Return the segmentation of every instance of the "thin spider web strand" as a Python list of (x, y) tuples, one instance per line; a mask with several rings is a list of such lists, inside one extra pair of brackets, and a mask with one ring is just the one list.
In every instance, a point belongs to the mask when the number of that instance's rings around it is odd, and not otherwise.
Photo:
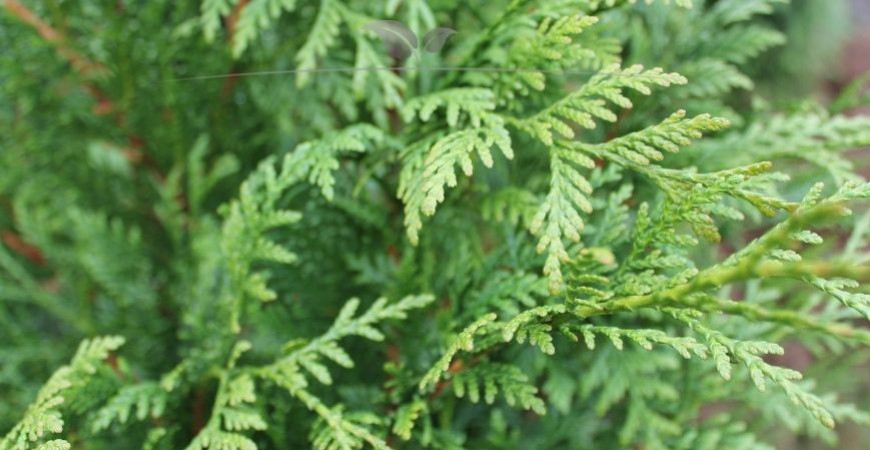
[[(390, 71), (405, 72), (484, 72), (507, 73), (534, 73), (576, 75), (595, 75), (601, 72), (589, 70), (572, 70), (550, 69), (522, 68), (475, 67), (364, 67), (360, 68), (352, 67), (324, 68), (300, 69), (244, 72), (176, 78), (171, 81), (197, 81), (241, 77), (290, 75), (305, 73), (344, 73)], [(641, 74), (634, 75), (624, 74), (614, 74), (614, 76), (625, 77), (641, 76)]]

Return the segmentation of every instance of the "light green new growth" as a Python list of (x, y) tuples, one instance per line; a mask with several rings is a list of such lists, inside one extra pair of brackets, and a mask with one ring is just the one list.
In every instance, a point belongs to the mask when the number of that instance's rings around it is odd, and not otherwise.
[(474, 336), (488, 325), (494, 322), (497, 318), (495, 314), (487, 314), (470, 325), (452, 339), (453, 340), (447, 349), (438, 361), (426, 374), (419, 383), (419, 389), (423, 392), (430, 390), (448, 370), (452, 361), (456, 354), (462, 351), (470, 352), (474, 350)]
[(0, 450), (25, 450), (32, 448), (39, 450), (67, 450), (71, 447), (67, 441), (61, 439), (43, 440), (50, 434), (58, 434), (62, 432), (64, 423), (60, 409), (66, 399), (65, 395), (73, 389), (82, 387), (97, 370), (110, 353), (118, 349), (124, 342), (123, 337), (109, 336), (82, 341), (69, 364), (58, 369), (42, 387), (33, 403), (29, 406), (23, 417), (0, 441)]
[[(494, 164), (492, 149), (497, 147), (508, 160), (514, 158), (510, 135), (506, 128), (504, 119), (496, 114), (484, 111), (491, 109), (495, 106), (484, 101), (480, 103), (472, 101), (465, 111), (471, 124), (459, 130), (440, 133), (432, 136), (434, 141), (430, 146), (428, 140), (422, 140), (421, 145), (408, 149), (400, 180), (398, 194), (405, 205), (405, 224), (409, 240), (414, 244), (418, 243), (422, 220), (421, 214), (432, 216), (438, 204), (445, 200), (445, 188), (455, 188), (458, 182), (455, 165), (459, 165), (465, 176), (472, 176), (474, 164), (472, 157), (475, 153), (485, 167), (490, 167)], [(460, 109), (457, 105), (468, 96), (468, 91), (455, 91), (444, 94), (441, 99), (421, 99), (420, 117), (428, 117), (429, 109), (443, 101), (447, 102), (447, 124), (455, 128)], [(408, 111), (415, 111), (416, 105), (411, 103)]]
[(591, 169), (595, 167), (594, 158), (606, 160), (651, 176), (657, 181), (667, 183), (671, 177), (650, 166), (651, 162), (664, 159), (663, 151), (673, 153), (690, 144), (692, 140), (701, 138), (703, 133), (721, 129), (729, 125), (726, 120), (703, 115), (685, 120), (685, 111), (679, 111), (658, 125), (599, 144), (592, 145), (575, 142), (567, 144), (558, 144), (551, 148), (551, 174), (550, 191), (530, 224), (531, 233), (541, 236), (537, 247), (539, 252), (546, 252), (548, 256), (543, 272), (550, 278), (550, 291), (556, 293), (562, 291), (563, 279), (560, 265), (570, 259), (562, 236), (573, 242), (580, 242), (580, 233), (584, 227), (583, 215), (593, 212), (589, 198), (593, 188), (579, 169)]
[(512, 119), (509, 123), (538, 139), (546, 145), (554, 145), (554, 130), (564, 139), (573, 139), (576, 135), (569, 124), (576, 124), (584, 128), (591, 129), (596, 127), (595, 119), (613, 122), (617, 120), (617, 116), (609, 106), (608, 102), (622, 108), (632, 108), (632, 102), (625, 96), (624, 91), (630, 89), (645, 95), (651, 95), (650, 85), (666, 87), (675, 84), (684, 84), (688, 81), (679, 74), (664, 72), (659, 68), (644, 71), (642, 65), (635, 65), (623, 70), (616, 66), (608, 67), (591, 78), (583, 87), (528, 118)]

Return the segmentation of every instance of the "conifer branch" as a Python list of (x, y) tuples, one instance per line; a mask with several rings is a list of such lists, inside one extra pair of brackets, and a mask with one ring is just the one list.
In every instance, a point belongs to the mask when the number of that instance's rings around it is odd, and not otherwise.
[[(9, 62), (0, 63), (0, 231), (0, 385), (0, 450), (126, 449), (251, 450), (282, 447), (345, 450), (404, 448), (572, 448), (670, 450), (769, 449), (773, 429), (836, 445), (835, 421), (870, 425), (870, 415), (849, 403), (865, 381), (854, 374), (866, 363), (870, 214), (855, 203), (870, 196), (852, 149), (870, 144), (870, 121), (839, 113), (862, 102), (861, 79), (828, 104), (796, 94), (817, 83), (814, 51), (834, 52), (831, 7), (774, 0), (491, 0), (484, 2), (405, 0), (204, 0), (194, 4), (151, 0), (128, 12), (122, 2), (51, 2), (30, 6), (19, 0), (0, 0)], [(129, 343), (116, 355), (120, 337), (86, 339), (75, 357), (40, 386), (71, 341), (121, 331)], [(793, 54), (810, 55), (793, 68)]]

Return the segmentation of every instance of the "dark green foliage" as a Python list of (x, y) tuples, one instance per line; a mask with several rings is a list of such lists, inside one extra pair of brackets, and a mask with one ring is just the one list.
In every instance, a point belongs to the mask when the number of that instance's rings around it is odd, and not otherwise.
[[(770, 449), (780, 429), (836, 446), (835, 423), (870, 424), (860, 393), (866, 386), (870, 308), (868, 248), (870, 190), (849, 150), (870, 146), (870, 119), (843, 115), (868, 100), (859, 81), (828, 106), (771, 89), (795, 68), (760, 63), (775, 50), (778, 62), (801, 50), (787, 41), (807, 7), (776, 0), (495, 0), (480, 2), (445, 0), (287, 0), (5, 1), (0, 16), (0, 38), (6, 45), (0, 67), (0, 422), (0, 450), (53, 449), (550, 449)], [(391, 57), (372, 22), (395, 19), (417, 44)], [(296, 71), (263, 76), (247, 72)], [(788, 358), (805, 353), (806, 365)]]

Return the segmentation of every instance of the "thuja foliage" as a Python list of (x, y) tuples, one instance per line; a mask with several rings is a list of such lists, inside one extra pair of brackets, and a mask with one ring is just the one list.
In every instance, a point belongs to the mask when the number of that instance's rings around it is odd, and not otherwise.
[(777, 84), (782, 73), (764, 55), (789, 46), (783, 31), (791, 6), (779, 0), (495, 0), (468, 3), (449, 0), (271, 0), (5, 1), (0, 19), (4, 56), (0, 62), (0, 230), (0, 449), (517, 449), (769, 449), (791, 433), (835, 445), (841, 423), (870, 424), (861, 403), (868, 364), (868, 244), (870, 188), (848, 150), (870, 145), (870, 118), (844, 114), (868, 100), (858, 83), (829, 103), (753, 88)]

